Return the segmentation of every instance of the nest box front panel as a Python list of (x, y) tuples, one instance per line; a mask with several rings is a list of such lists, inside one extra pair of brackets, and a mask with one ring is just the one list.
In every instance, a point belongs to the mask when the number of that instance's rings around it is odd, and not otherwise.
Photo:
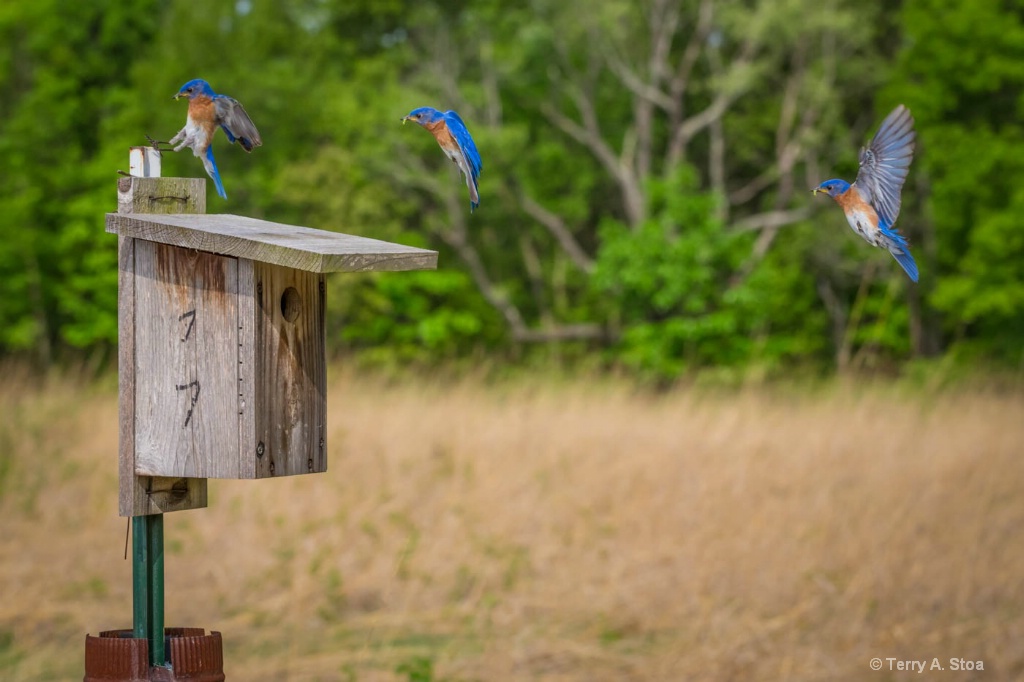
[(239, 420), (237, 399), (239, 378), (238, 259), (144, 240), (135, 241), (135, 422), (136, 474), (201, 478), (238, 478)]
[(324, 472), (327, 467), (325, 432), (326, 428), (326, 372), (324, 316), (325, 312), (325, 276), (321, 274), (258, 261), (247, 261), (251, 264), (255, 312), (253, 360), (255, 364), (255, 401), (253, 439), (249, 445), (254, 456), (256, 478)]

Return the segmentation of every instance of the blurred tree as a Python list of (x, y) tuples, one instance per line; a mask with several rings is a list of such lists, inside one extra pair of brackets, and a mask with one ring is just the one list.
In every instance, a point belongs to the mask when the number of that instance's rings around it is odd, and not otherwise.
[[(544, 354), (557, 343), (559, 359), (593, 353), (660, 379), (712, 365), (776, 370), (797, 364), (869, 368), (940, 350), (946, 338), (1006, 361), (1018, 353), (1024, 297), (1015, 265), (1023, 248), (1013, 216), (1024, 200), (1020, 185), (1021, 28), (1019, 15), (1002, 5), (906, 0), (900, 13), (881, 6), (802, 0), (500, 0), (301, 0), (152, 0), (126, 5), (107, 0), (75, 5), (48, 0), (0, 5), (0, 88), (0, 159), (7, 182), (0, 186), (0, 269), (9, 295), (0, 301), (0, 349), (52, 357), (61, 347), (108, 351), (116, 341), (114, 240), (101, 232), (102, 214), (113, 205), (114, 170), (125, 164), (124, 149), (150, 135), (165, 139), (181, 126), (186, 107), (169, 99), (184, 81), (199, 76), (246, 104), (266, 143), (251, 156), (218, 138), (218, 159), (230, 201), (210, 195), (210, 212), (234, 212), (438, 248), (442, 272), (396, 276), (331, 278), (330, 345), (381, 363), (426, 363), (491, 354)], [(922, 264), (922, 287), (909, 287), (885, 253), (863, 247), (835, 209), (805, 192), (825, 177), (856, 175), (858, 150), (893, 104), (907, 102), (917, 118), (921, 143), (900, 219)], [(428, 134), (399, 125), (400, 116), (423, 104), (460, 110), (484, 155), (480, 209), (470, 216), (463, 183)], [(165, 175), (204, 175), (192, 154), (165, 154)]]
[[(673, 310), (678, 328), (726, 328), (713, 321), (722, 313), (736, 319), (750, 311), (740, 306), (745, 280), (756, 276), (761, 292), (786, 290), (795, 309), (810, 309), (820, 294), (831, 298), (817, 304), (831, 315), (835, 357), (844, 338), (857, 345), (862, 335), (846, 331), (849, 319), (878, 326), (874, 317), (848, 315), (865, 261), (863, 251), (838, 252), (836, 263), (816, 256), (816, 240), (786, 239), (786, 245), (802, 247), (796, 258), (766, 260), (785, 229), (807, 223), (814, 206), (802, 189), (815, 185), (838, 157), (856, 159), (856, 148), (839, 117), (847, 99), (868, 100), (884, 74), (879, 56), (864, 54), (873, 42), (876, 10), (862, 5), (836, 6), (805, 0), (753, 3), (676, 0), (565, 2), (534, 0), (514, 9), (501, 2), (476, 1), (460, 11), (420, 6), (422, 19), (410, 25), (410, 42), (421, 57), (410, 72), (410, 81), (464, 112), (485, 155), (484, 195), (502, 202), (481, 207), (488, 219), (465, 216), (457, 182), (427, 175), (420, 159), (400, 155), (396, 163), (415, 172), (394, 171), (400, 182), (428, 193), (448, 209), (450, 224), (435, 233), (456, 250), (491, 303), (501, 312), (515, 341), (627, 339), (621, 351), (635, 355), (640, 337), (661, 349), (666, 372), (718, 361), (698, 354), (699, 362), (685, 362), (680, 346), (649, 331), (666, 329), (666, 307), (638, 294), (608, 300), (607, 293), (631, 288), (611, 281), (627, 262), (633, 271), (649, 267), (661, 290), (675, 262), (678, 282), (689, 282), (682, 251), (696, 242), (727, 245), (731, 257), (714, 260), (708, 286), (688, 293), (703, 303)], [(731, 354), (734, 362), (779, 362), (782, 347), (814, 349), (804, 360), (828, 360), (828, 344), (742, 344), (748, 350)], [(677, 222), (662, 204), (674, 192), (693, 199), (713, 212), (704, 219)], [(872, 347), (901, 354), (907, 350), (894, 333), (887, 333)], [(820, 242), (848, 239), (838, 219)], [(815, 274), (809, 279), (778, 270), (782, 261)], [(815, 323), (797, 333), (819, 334), (830, 327)], [(885, 330), (897, 330), (906, 319), (886, 318)], [(787, 325), (765, 326), (769, 337)], [(662, 229), (666, 221), (676, 224), (671, 235)], [(886, 299), (888, 288), (867, 296)]]
[(1024, 278), (1020, 267), (1024, 259), (1024, 236), (1019, 217), (1024, 204), (1024, 94), (1024, 10), (1022, 3), (966, 3), (955, 0), (907, 0), (901, 15), (906, 34), (894, 80), (886, 91), (904, 97), (918, 119), (921, 152), (917, 170), (926, 179), (918, 184), (919, 191), (927, 190), (929, 223), (935, 228), (924, 235), (928, 269), (943, 275), (929, 279), (933, 306), (943, 314), (924, 331), (932, 348), (938, 347), (943, 334), (964, 352), (1018, 365), (1024, 358)]
[(0, 88), (7, 94), (0, 103), (0, 156), (5, 182), (0, 185), (0, 276), (5, 282), (5, 295), (0, 302), (0, 344), (10, 350), (32, 351), (41, 361), (49, 360), (57, 343), (83, 348), (101, 348), (116, 341), (116, 244), (98, 228), (109, 205), (108, 198), (118, 161), (109, 143), (120, 135), (97, 124), (130, 94), (131, 85), (122, 67), (136, 58), (156, 31), (160, 3), (155, 0), (127, 4), (106, 0), (90, 3), (64, 3), (57, 0), (40, 0), (29, 3), (6, 3), (0, 11), (0, 40), (7, 48), (0, 59)]

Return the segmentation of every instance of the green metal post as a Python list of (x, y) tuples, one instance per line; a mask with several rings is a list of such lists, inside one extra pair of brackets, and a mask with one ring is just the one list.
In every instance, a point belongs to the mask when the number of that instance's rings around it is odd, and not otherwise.
[(150, 666), (165, 666), (164, 615), (164, 565), (163, 514), (133, 517), (133, 633), (135, 638), (147, 638), (149, 646)]
[(148, 567), (148, 516), (137, 516), (132, 518), (133, 595), (133, 637), (149, 639), (149, 617), (150, 601), (148, 595), (149, 578)]
[(165, 666), (165, 627), (164, 618), (165, 614), (164, 565), (164, 520), (163, 513), (149, 516), (150, 522), (149, 526), (150, 592), (151, 596), (150, 619), (150, 653), (151, 665)]

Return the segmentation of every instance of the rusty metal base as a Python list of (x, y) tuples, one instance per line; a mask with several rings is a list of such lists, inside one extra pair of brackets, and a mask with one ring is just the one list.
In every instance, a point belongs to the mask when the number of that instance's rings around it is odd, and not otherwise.
[(150, 667), (148, 663), (148, 640), (134, 638), (132, 629), (105, 631), (96, 636), (86, 635), (84, 682), (224, 682), (222, 637), (220, 632), (205, 633), (204, 628), (165, 628), (166, 651), (170, 664), (170, 668)]

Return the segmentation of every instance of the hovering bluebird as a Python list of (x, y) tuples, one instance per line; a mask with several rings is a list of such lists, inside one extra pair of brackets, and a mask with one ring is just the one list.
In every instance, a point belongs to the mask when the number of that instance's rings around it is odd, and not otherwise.
[(900, 104), (884, 120), (875, 136), (866, 148), (862, 148), (859, 160), (859, 171), (853, 186), (840, 179), (827, 180), (811, 191), (815, 194), (822, 192), (832, 197), (843, 209), (851, 228), (871, 245), (887, 249), (914, 282), (918, 282), (918, 269), (908, 247), (907, 241), (894, 226), (901, 207), (901, 188), (907, 176), (915, 146), (914, 121), (908, 109)]
[(482, 162), (473, 140), (463, 121), (455, 111), (450, 110), (443, 113), (431, 107), (416, 108), (402, 119), (403, 125), (406, 120), (412, 120), (428, 130), (434, 137), (449, 159), (455, 163), (464, 176), (470, 195), (471, 213), (479, 205), (478, 178), (482, 170)]
[(186, 125), (168, 142), (176, 152), (185, 147), (191, 148), (195, 156), (201, 158), (208, 175), (213, 179), (218, 194), (223, 198), (227, 198), (214, 157), (211, 143), (218, 126), (222, 128), (231, 143), (238, 142), (246, 152), (251, 152), (253, 148), (261, 145), (262, 141), (256, 128), (240, 103), (229, 96), (215, 93), (207, 82), (201, 79), (194, 79), (184, 84), (174, 98), (187, 97), (189, 101)]

